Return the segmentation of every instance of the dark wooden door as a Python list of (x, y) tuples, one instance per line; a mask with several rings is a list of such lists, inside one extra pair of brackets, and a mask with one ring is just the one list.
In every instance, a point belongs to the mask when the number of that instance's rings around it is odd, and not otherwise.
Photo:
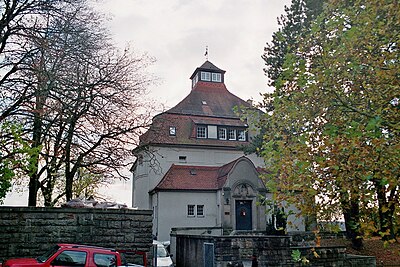
[(250, 200), (236, 200), (236, 230), (252, 230), (252, 201)]

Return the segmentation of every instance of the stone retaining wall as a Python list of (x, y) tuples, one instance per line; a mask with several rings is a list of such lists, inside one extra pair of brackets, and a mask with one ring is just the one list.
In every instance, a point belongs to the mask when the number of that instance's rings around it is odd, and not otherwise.
[(7, 258), (16, 257), (35, 257), (40, 255), (44, 252), (52, 245), (58, 243), (73, 243), (94, 245), (111, 248), (139, 250), (149, 252), (152, 245), (152, 212), (147, 210), (113, 209), (67, 208), (41, 208), (19, 207), (0, 207), (0, 262)]
[(296, 262), (292, 255), (293, 251), (299, 250), (301, 256), (310, 261), (310, 266), (327, 267), (348, 267), (346, 266), (369, 267), (376, 266), (375, 257), (349, 257), (345, 253), (345, 247), (317, 247), (301, 246), (297, 247), (291, 246), (290, 237), (286, 236), (250, 236), (246, 235), (224, 236), (204, 236), (172, 234), (176, 241), (176, 261), (177, 267), (191, 267), (204, 266), (204, 243), (213, 244), (214, 248), (214, 267), (234, 267), (248, 266), (243, 264), (250, 264), (252, 254), (257, 255), (259, 267), (290, 267), (303, 266), (301, 262)]

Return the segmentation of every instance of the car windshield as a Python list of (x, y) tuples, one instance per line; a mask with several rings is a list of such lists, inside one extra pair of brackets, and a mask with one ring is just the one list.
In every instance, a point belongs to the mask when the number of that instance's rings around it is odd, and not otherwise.
[(157, 246), (157, 257), (168, 257), (168, 252), (165, 248), (164, 246)]
[(60, 247), (56, 245), (56, 246), (53, 247), (46, 252), (42, 255), (36, 258), (37, 261), (42, 263), (44, 262), (57, 252), (60, 248)]

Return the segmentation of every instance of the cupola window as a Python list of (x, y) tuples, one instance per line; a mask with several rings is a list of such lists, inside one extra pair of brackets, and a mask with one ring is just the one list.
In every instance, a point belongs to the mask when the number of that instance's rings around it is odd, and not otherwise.
[(211, 81), (211, 73), (209, 72), (203, 72), (202, 70), (201, 75), (201, 80), (204, 81)]
[(212, 73), (212, 81), (215, 82), (221, 82), (221, 74), (219, 73)]
[(192, 87), (193, 87), (197, 84), (199, 77), (198, 79), (198, 74), (196, 73), (197, 74), (193, 77), (192, 82)]

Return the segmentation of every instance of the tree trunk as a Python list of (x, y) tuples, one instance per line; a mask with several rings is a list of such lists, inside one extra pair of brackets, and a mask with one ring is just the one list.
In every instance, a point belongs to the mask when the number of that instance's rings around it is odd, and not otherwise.
[(375, 185), (377, 188), (378, 210), (380, 227), (380, 231), (382, 235), (382, 240), (390, 240), (395, 239), (394, 222), (393, 223), (394, 218), (395, 206), (393, 201), (388, 201), (387, 198), (392, 196), (396, 192), (391, 192), (392, 194), (388, 194), (383, 186), (382, 187), (378, 181)]
[(37, 185), (39, 184), (38, 180), (37, 173), (34, 173), (30, 175), (29, 188), (28, 186), (29, 191), (28, 198), (28, 206), (35, 207), (37, 203), (37, 194), (39, 186)]
[(342, 201), (342, 206), (345, 222), (346, 230), (346, 234), (347, 238), (351, 240), (352, 244), (352, 245), (355, 249), (360, 250), (363, 246), (363, 240), (362, 235), (360, 231), (360, 216), (359, 203), (357, 199), (352, 198), (348, 201)]
[[(39, 153), (34, 152), (34, 153), (30, 155), (29, 176), (30, 177), (29, 184), (29, 191), (28, 206), (36, 206), (37, 202), (37, 193), (39, 189), (39, 175), (38, 171), (39, 157)], [(39, 108), (44, 106), (40, 104), (40, 96), (37, 96), (36, 103), (37, 109), (34, 114), (34, 119), (32, 135), (32, 144), (31, 146), (34, 150), (39, 149), (41, 143), (42, 129), (42, 124)]]
[(45, 187), (43, 183), (41, 186), (41, 191), (43, 195), (44, 201), (44, 206), (46, 207), (50, 207), (54, 206), (53, 199), (52, 201), (53, 196), (54, 184), (54, 177), (50, 174), (52, 169), (48, 169), (48, 173), (49, 172), (46, 179), (47, 180), (46, 185)]

